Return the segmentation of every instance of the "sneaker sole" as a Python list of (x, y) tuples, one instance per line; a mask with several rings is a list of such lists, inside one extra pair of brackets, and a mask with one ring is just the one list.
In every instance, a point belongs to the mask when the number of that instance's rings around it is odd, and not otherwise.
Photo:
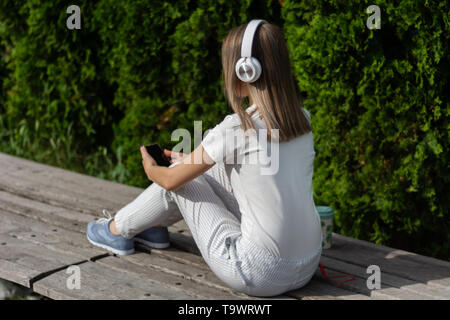
[(167, 248), (171, 245), (170, 244), (169, 242), (165, 243), (156, 243), (145, 240), (139, 238), (135, 238), (134, 241), (143, 244), (152, 248), (158, 249), (162, 249)]
[(134, 248), (129, 250), (121, 250), (115, 249), (109, 246), (102, 244), (96, 242), (90, 239), (88, 235), (87, 237), (88, 241), (92, 244), (96, 246), (100, 247), (115, 254), (123, 256), (132, 254), (135, 252)]

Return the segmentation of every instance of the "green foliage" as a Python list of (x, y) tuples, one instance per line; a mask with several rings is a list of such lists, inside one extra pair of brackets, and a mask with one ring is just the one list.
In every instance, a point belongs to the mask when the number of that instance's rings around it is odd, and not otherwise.
[(232, 27), (243, 23), (254, 16), (262, 16), (271, 21), (280, 22), (280, 8), (278, 3), (257, 1), (181, 1), (173, 2), (138, 0), (130, 1), (78, 1), (82, 18), (82, 30), (67, 30), (66, 25), (68, 2), (60, 0), (51, 2), (42, 0), (23, 1), (5, 0), (0, 3), (0, 49), (3, 53), (0, 65), (1, 150), (25, 157), (140, 186), (148, 184), (141, 166), (139, 145), (156, 142), (169, 149), (178, 142), (171, 140), (170, 132), (180, 127), (193, 131), (193, 120), (203, 120), (203, 131), (212, 126), (230, 111), (223, 96), (220, 76), (221, 72), (220, 49), (222, 39)]
[(284, 28), (300, 90), (306, 96), (305, 107), (312, 112), (316, 152), (314, 179), (314, 202), (332, 206), (336, 212), (337, 231), (351, 236), (448, 259), (450, 241), (448, 188), (449, 94), (449, 2), (381, 1), (381, 30), (368, 30), (365, 25), (369, 2), (343, 1), (213, 1), (81, 0), (76, 3), (81, 8), (82, 22), (81, 30), (66, 29), (68, 1), (20, 0), (2, 0), (0, 4), (0, 151), (68, 168), (104, 178), (139, 186), (148, 184), (141, 166), (139, 144), (156, 143), (171, 149), (178, 141), (171, 141), (171, 132), (178, 127), (193, 132), (194, 120), (203, 120), (203, 131), (213, 126), (231, 111), (224, 98), (221, 77), (220, 46), (229, 29), (253, 18), (263, 18)]
[(279, 8), (278, 4), (270, 4), (259, 7), (259, 12), (253, 12), (251, 2), (243, 4), (239, 1), (186, 1), (166, 2), (141, 0), (143, 1), (120, 1), (111, 6), (109, 1), (101, 1), (94, 14), (96, 24), (103, 43), (103, 52), (108, 63), (108, 79), (117, 86), (114, 98), (114, 106), (123, 111), (124, 115), (120, 122), (114, 125), (113, 149), (123, 148), (124, 164), (130, 173), (127, 183), (144, 186), (147, 181), (141, 165), (141, 156), (138, 149), (140, 144), (158, 143), (167, 148), (173, 147), (179, 141), (171, 141), (171, 132), (177, 128), (185, 128), (193, 132), (193, 120), (202, 120), (203, 130), (213, 126), (230, 110), (222, 93), (220, 49), (222, 40), (232, 27), (243, 23), (251, 17), (246, 13), (260, 14), (270, 20), (277, 19), (279, 12), (274, 16), (272, 7)]
[(332, 206), (336, 212), (336, 222), (339, 232), (351, 236), (435, 256), (448, 257), (450, 240), (449, 193), (449, 133), (450, 93), (449, 6), (447, 1), (380, 1), (376, 3), (381, 9), (381, 30), (368, 30), (365, 25), (368, 15), (365, 10), (372, 2), (339, 1), (302, 2), (286, 1), (283, 9), (284, 27), (293, 59), (299, 86), (306, 96), (305, 107), (312, 112), (316, 152), (314, 179), (316, 202)]
[[(6, 149), (18, 155), (70, 168), (72, 163), (77, 164), (77, 169), (82, 170), (84, 155), (96, 151), (98, 145), (109, 145), (113, 138), (111, 124), (115, 120), (112, 104), (112, 96), (113, 88), (106, 79), (102, 57), (97, 54), (101, 47), (98, 34), (89, 23), (85, 22), (82, 29), (71, 33), (66, 27), (66, 1), (34, 1), (2, 1), (0, 5), (0, 34), (1, 44), (5, 51), (2, 58), (2, 125), (3, 144), (7, 141)], [(79, 4), (86, 11), (94, 10), (92, 1), (84, 1)]]

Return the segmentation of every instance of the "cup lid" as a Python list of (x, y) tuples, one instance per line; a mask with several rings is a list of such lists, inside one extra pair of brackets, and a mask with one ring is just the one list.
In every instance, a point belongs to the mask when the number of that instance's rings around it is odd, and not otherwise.
[(316, 206), (316, 208), (321, 218), (329, 218), (334, 216), (334, 213), (332, 208), (327, 206)]

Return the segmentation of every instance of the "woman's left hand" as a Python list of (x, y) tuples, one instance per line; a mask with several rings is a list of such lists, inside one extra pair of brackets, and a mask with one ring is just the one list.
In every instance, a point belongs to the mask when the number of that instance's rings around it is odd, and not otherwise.
[(157, 166), (157, 163), (147, 151), (145, 147), (146, 146), (141, 146), (140, 149), (142, 157), (142, 163), (146, 174), (150, 181), (150, 173), (151, 167), (156, 166)]

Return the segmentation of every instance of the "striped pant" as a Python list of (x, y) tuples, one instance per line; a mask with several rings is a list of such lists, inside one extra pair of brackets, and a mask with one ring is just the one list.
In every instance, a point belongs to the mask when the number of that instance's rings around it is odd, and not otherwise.
[(205, 261), (217, 277), (233, 289), (254, 296), (274, 296), (303, 286), (310, 281), (319, 263), (322, 248), (320, 247), (309, 256), (299, 260), (287, 260), (276, 256), (242, 236), (240, 225), (241, 214), (226, 172), (228, 165), (216, 164), (206, 172), (175, 191), (168, 191), (154, 182), (133, 201), (118, 211), (114, 218), (117, 230), (126, 238), (131, 238), (149, 227), (159, 225), (168, 226), (184, 219)]

